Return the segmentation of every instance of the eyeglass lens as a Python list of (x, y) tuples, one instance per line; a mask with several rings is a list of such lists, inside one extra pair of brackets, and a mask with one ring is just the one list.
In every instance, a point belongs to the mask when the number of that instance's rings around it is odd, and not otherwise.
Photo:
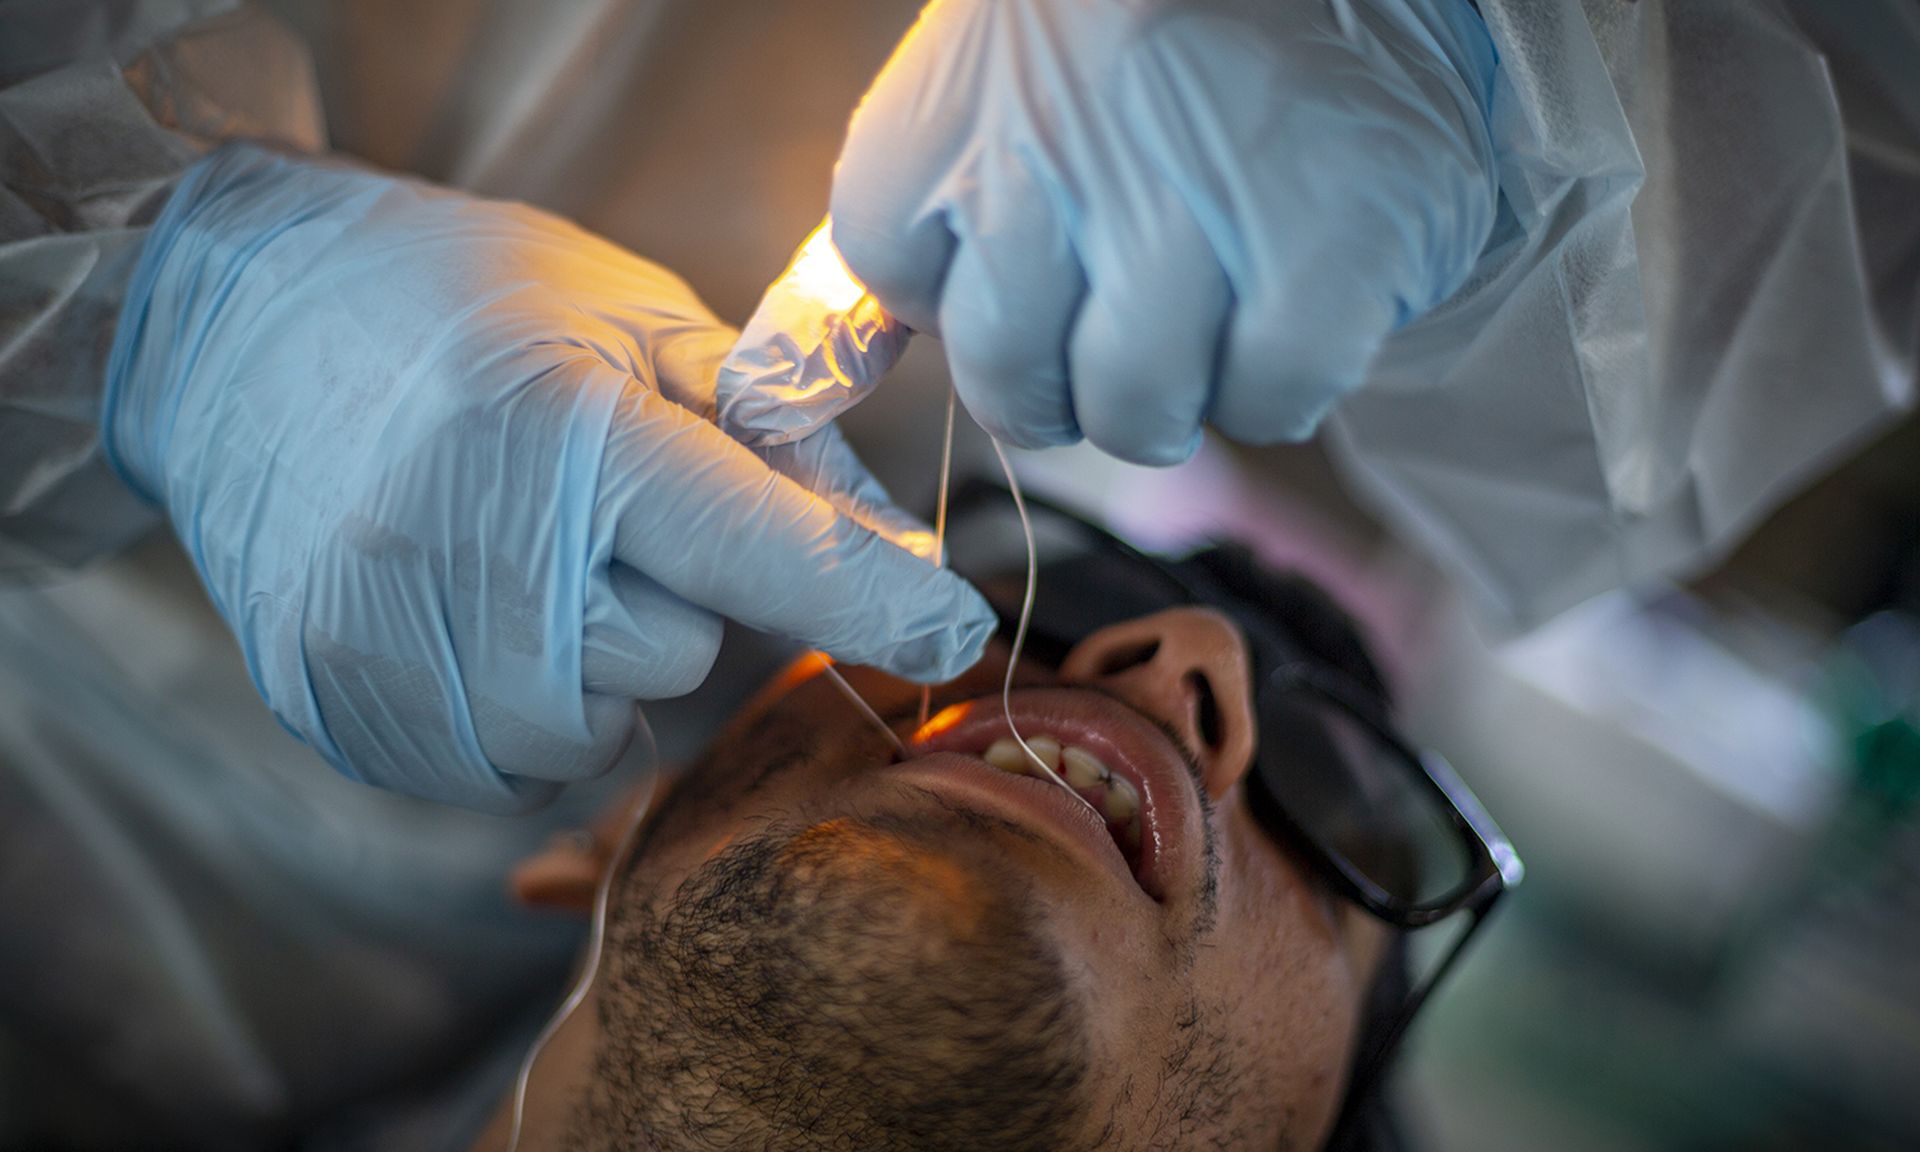
[(1429, 785), (1417, 764), (1338, 704), (1306, 691), (1283, 691), (1261, 705), (1261, 780), (1281, 809), (1324, 850), (1338, 856), (1399, 904), (1433, 906), (1459, 891), (1471, 878), (1474, 860), (1445, 800)]

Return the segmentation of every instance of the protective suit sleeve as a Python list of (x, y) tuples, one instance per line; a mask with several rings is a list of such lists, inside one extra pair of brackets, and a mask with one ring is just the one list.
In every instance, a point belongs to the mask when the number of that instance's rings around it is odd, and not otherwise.
[(224, 3), (136, 5), (49, 0), (9, 6), (0, 31), (0, 578), (75, 564), (123, 545), (158, 521), (157, 511), (129, 491), (104, 462), (99, 439), (101, 397), (114, 326), (147, 229), (185, 169), (219, 139), (261, 137), (304, 152), (322, 148), (324, 133), (317, 92), (305, 50), (287, 30), (260, 11)]
[(1700, 569), (1726, 552), (1765, 514), (1911, 406), (1920, 329), (1914, 270), (1920, 247), (1920, 15), (1895, 0), (1844, 5), (1652, 0), (1480, 0), (1500, 61), (1492, 120), (1502, 191), (1501, 214), (1476, 273), (1454, 298), (1389, 339), (1363, 387), (1328, 422), (1333, 446), (1351, 478), (1398, 527), (1445, 558), (1498, 617), (1523, 628), (1604, 589)]

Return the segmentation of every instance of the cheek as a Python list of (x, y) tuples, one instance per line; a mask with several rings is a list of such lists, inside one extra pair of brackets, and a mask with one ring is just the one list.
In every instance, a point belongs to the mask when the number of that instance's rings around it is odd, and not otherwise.
[(1300, 864), (1259, 829), (1238, 793), (1215, 814), (1222, 860), (1219, 920), (1205, 978), (1212, 985), (1236, 1049), (1257, 1082), (1272, 1086), (1268, 1103), (1300, 1131), (1331, 1118), (1351, 1062), (1370, 965), (1350, 949), (1351, 934), (1343, 931), (1343, 905), (1327, 897)]
[(1230, 921), (1236, 925), (1233, 932), (1260, 939), (1263, 954), (1281, 953), (1300, 963), (1320, 965), (1344, 964), (1346, 958), (1342, 927), (1346, 907), (1313, 878), (1306, 863), (1282, 847), (1259, 826), (1247, 806), (1243, 793), (1237, 791), (1214, 812), (1214, 825), (1221, 854), (1220, 913), (1223, 932)]
[(1189, 999), (1177, 947), (1162, 933), (1142, 924), (1138, 905), (1118, 895), (1038, 887), (1031, 892), (1042, 929), (1056, 945), (1058, 961), (1069, 995), (1085, 1008), (1091, 1051), (1103, 1054), (1102, 1063), (1120, 1063), (1123, 1055), (1157, 1048), (1174, 1027), (1174, 1010)]

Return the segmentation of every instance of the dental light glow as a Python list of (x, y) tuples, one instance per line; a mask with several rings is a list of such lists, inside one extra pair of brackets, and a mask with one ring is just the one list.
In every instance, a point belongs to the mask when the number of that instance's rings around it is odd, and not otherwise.
[(964, 702), (944, 708), (920, 725), (912, 734), (912, 738), (915, 743), (923, 742), (951, 729), (964, 719), (971, 713), (973, 706), (971, 702)]
[(832, 241), (832, 226), (829, 218), (821, 224), (803, 244), (796, 254), (788, 275), (793, 286), (817, 302), (830, 314), (849, 313), (867, 293), (865, 288), (846, 265)]

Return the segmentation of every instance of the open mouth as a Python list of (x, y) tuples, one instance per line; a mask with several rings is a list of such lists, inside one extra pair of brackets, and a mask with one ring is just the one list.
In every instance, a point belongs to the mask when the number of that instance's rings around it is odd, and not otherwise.
[[(1015, 694), (1012, 717), (1035, 755), (1085, 803), (1076, 802), (1043, 774), (1014, 739), (998, 700), (976, 701), (952, 706), (935, 715), (909, 744), (916, 758), (955, 753), (972, 763), (933, 764), (953, 775), (968, 775), (985, 796), (1062, 827), (1082, 842), (1103, 836), (1141, 890), (1157, 901), (1164, 900), (1167, 881), (1196, 816), (1192, 782), (1183, 756), (1159, 728), (1137, 712), (1101, 694), (1071, 690), (1037, 690)], [(998, 782), (977, 770), (990, 767)]]
[[(993, 767), (1014, 775), (1032, 776), (1052, 784), (1056, 779), (1066, 782), (1106, 824), (1106, 830), (1137, 878), (1142, 841), (1142, 822), (1139, 790), (1126, 775), (1117, 775), (1096, 754), (1079, 745), (1065, 744), (1056, 736), (1041, 734), (1026, 737), (1026, 749), (1011, 736), (995, 740), (981, 755)], [(1052, 774), (1051, 779), (1043, 774), (1037, 760)]]

